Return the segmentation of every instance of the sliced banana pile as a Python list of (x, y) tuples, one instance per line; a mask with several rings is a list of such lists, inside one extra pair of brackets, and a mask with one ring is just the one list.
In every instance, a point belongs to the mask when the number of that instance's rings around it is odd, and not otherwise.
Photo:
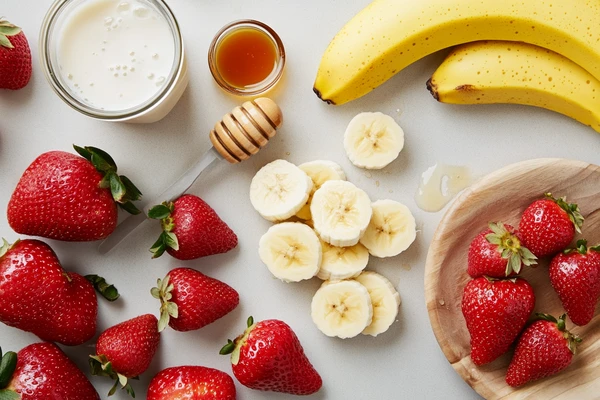
[(285, 282), (297, 282), (314, 277), (319, 271), (322, 259), (322, 250), (319, 238), (311, 228), (301, 223), (285, 222), (272, 226), (261, 238), (259, 244), (259, 256), (272, 274)]
[(324, 282), (313, 298), (311, 306), (311, 316), (316, 326), (326, 335), (331, 337), (351, 338), (361, 334), (376, 336), (388, 330), (397, 317), (400, 300), (399, 294), (388, 279), (377, 273), (370, 271), (365, 271), (356, 278), (350, 280), (332, 281)]
[(392, 257), (406, 250), (416, 238), (416, 224), (413, 215), (405, 205), (392, 200), (371, 201), (367, 193), (346, 180), (345, 173), (339, 165), (331, 161), (319, 160), (296, 166), (284, 160), (276, 160), (264, 166), (252, 180), (250, 191), (252, 205), (265, 219), (276, 222), (261, 238), (259, 244), (259, 257), (273, 275), (285, 282), (297, 282), (317, 276), (325, 281), (313, 297), (310, 314), (317, 327), (327, 336), (349, 338), (362, 334), (376, 336), (388, 330), (396, 319), (400, 302), (400, 296), (390, 281), (378, 273), (366, 270), (370, 255), (378, 257)]
[(315, 161), (307, 162), (299, 165), (299, 168), (305, 172), (311, 179), (313, 183), (313, 188), (307, 202), (296, 215), (299, 218), (303, 220), (311, 220), (312, 218), (310, 211), (310, 206), (314, 192), (320, 188), (326, 181), (335, 180), (346, 180), (346, 176), (341, 167), (336, 162), (325, 160), (317, 160)]
[(371, 204), (373, 214), (365, 233), (360, 239), (360, 243), (366, 247), (371, 255), (382, 258), (395, 256), (406, 250), (414, 241), (416, 237), (416, 222), (410, 210), (404, 205), (398, 202), (391, 200), (380, 200)]
[(326, 181), (314, 194), (310, 208), (315, 231), (319, 234), (322, 240), (335, 246), (347, 247), (355, 245), (363, 235), (370, 221), (372, 213), (371, 202), (367, 194), (349, 181)]
[(313, 183), (310, 177), (302, 170), (290, 162), (283, 160), (275, 160), (259, 170), (252, 180), (250, 190), (250, 199), (253, 206), (261, 216), (270, 221), (277, 222), (285, 220), (296, 214), (307, 202), (313, 187)]
[(345, 132), (344, 139), (344, 147), (348, 157), (352, 163), (358, 167), (369, 169), (382, 169), (396, 159), (404, 146), (404, 133), (402, 129), (393, 118), (380, 112), (364, 112), (355, 116), (350, 122)]

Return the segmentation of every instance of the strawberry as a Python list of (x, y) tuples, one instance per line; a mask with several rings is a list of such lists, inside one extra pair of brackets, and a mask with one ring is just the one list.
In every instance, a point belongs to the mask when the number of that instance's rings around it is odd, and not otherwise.
[(238, 240), (236, 234), (221, 220), (217, 214), (208, 204), (198, 197), (193, 195), (183, 195), (173, 202), (166, 202), (151, 209), (148, 214), (150, 218), (160, 220), (163, 232), (150, 250), (153, 254), (153, 258), (159, 257), (166, 251), (172, 256), (181, 260), (187, 260), (227, 252), (237, 246)]
[(152, 360), (160, 342), (160, 335), (157, 329), (157, 318), (149, 313), (123, 322), (105, 330), (99, 337), (96, 346), (96, 355), (90, 357), (89, 361), (93, 375), (106, 376), (116, 381), (109, 392), (109, 396), (115, 393), (118, 383), (133, 397), (136, 396), (127, 378), (136, 378), (145, 372)]
[(152, 288), (151, 294), (161, 301), (160, 318), (158, 325), (158, 332), (163, 331), (167, 325), (178, 331), (187, 331), (199, 329), (211, 323), (224, 316), (236, 308), (239, 303), (239, 295), (235, 290), (223, 282), (207, 276), (193, 269), (187, 268), (178, 268), (170, 271), (164, 279), (157, 279), (157, 287)]
[(147, 400), (177, 400), (182, 399), (205, 400), (236, 400), (236, 392), (235, 385), (232, 378), (226, 373), (216, 369), (199, 366), (181, 366), (175, 367), (167, 368), (159, 372), (151, 381), (148, 389)]
[(102, 150), (92, 147), (73, 147), (82, 157), (62, 151), (51, 151), (41, 155), (26, 169), (9, 201), (7, 215), (10, 226), (18, 233), (68, 241), (90, 241), (106, 238), (117, 226), (117, 205), (133, 214), (140, 212), (131, 202), (141, 198), (141, 193), (126, 177), (117, 175), (117, 167), (113, 159)]
[(53, 250), (46, 244), (38, 240), (19, 240), (11, 246), (4, 239), (4, 244), (0, 249), (0, 291), (2, 295), (0, 303), (0, 321), (6, 324), (35, 334), (43, 340), (58, 342), (67, 345), (79, 345), (92, 338), (96, 331), (97, 301), (93, 286), (81, 275), (64, 270)]
[(479, 277), (470, 281), (464, 289), (462, 301), (462, 310), (471, 338), (471, 358), (476, 365), (482, 365), (493, 361), (508, 350), (525, 325), (535, 306), (535, 296), (532, 288), (526, 280), (519, 278), (508, 280), (494, 280), (483, 277)]
[(25, 347), (16, 354), (8, 351), (3, 357), (0, 366), (0, 398), (4, 400), (19, 400), (85, 399), (87, 400), (100, 399), (99, 395), (85, 375), (65, 354), (59, 347), (51, 343), (36, 343)]
[(532, 381), (556, 374), (570, 365), (572, 358), (581, 339), (571, 334), (565, 327), (565, 321), (566, 315), (561, 316), (558, 321), (554, 317), (544, 314), (536, 314), (537, 320), (527, 327), (519, 339), (511, 362), (507, 370), (506, 381), (511, 387), (517, 387)]
[(231, 354), (231, 360), (233, 373), (240, 383), (252, 389), (287, 393), (297, 395), (308, 395), (316, 392), (322, 387), (322, 379), (308, 359), (296, 335), (286, 323), (279, 320), (265, 320), (255, 324), (251, 316), (247, 322), (248, 329), (234, 341), (229, 340), (227, 344), (221, 349), (220, 354)]
[(18, 90), (26, 86), (30, 80), (32, 72), (32, 61), (31, 52), (26, 37), (20, 28), (1, 18), (0, 19), (0, 89)]
[(468, 272), (471, 277), (476, 278), (484, 275), (496, 278), (502, 278), (519, 274), (523, 265), (529, 266), (537, 264), (536, 257), (526, 248), (521, 245), (521, 241), (518, 234), (512, 226), (500, 222), (489, 224), (489, 229), (484, 230), (474, 238), (470, 245), (468, 255)]
[(594, 316), (595, 307), (600, 297), (600, 245), (588, 249), (586, 240), (578, 240), (576, 249), (569, 249), (555, 256), (551, 261), (549, 270), (550, 280), (562, 303), (569, 317), (574, 324), (581, 326), (588, 324)]
[(573, 204), (567, 203), (565, 197), (555, 199), (550, 193), (546, 193), (544, 199), (535, 201), (523, 212), (519, 226), (520, 235), (524, 245), (534, 254), (538, 257), (542, 257), (552, 255), (566, 248), (571, 242), (575, 235), (575, 231), (580, 232), (584, 219), (577, 204)]

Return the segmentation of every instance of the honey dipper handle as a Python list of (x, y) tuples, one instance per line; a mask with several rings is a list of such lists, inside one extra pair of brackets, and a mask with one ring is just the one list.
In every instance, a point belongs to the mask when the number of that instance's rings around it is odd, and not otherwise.
[(231, 163), (237, 163), (247, 159), (265, 146), (276, 133), (276, 129), (283, 123), (283, 116), (281, 110), (277, 104), (269, 98), (263, 97), (251, 101), (247, 101), (224, 116), (221, 121), (217, 122), (209, 136), (214, 147), (222, 157)]

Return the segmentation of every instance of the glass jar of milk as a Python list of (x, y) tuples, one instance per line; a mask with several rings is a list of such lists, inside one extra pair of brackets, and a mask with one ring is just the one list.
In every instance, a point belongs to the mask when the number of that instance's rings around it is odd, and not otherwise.
[(70, 106), (88, 116), (102, 120), (146, 123), (158, 121), (168, 114), (182, 95), (189, 81), (183, 41), (176, 18), (163, 0), (57, 0), (51, 7), (44, 20), (40, 38), (41, 58), (47, 79), (57, 94)]

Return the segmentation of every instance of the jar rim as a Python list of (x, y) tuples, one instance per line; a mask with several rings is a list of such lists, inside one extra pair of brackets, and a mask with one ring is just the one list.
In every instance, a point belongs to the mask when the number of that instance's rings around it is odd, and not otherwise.
[(175, 58), (169, 76), (163, 88), (146, 101), (137, 106), (123, 110), (109, 111), (90, 106), (71, 94), (60, 80), (52, 61), (50, 46), (50, 34), (58, 17), (65, 7), (77, 0), (56, 0), (50, 7), (44, 18), (40, 32), (40, 58), (46, 79), (56, 94), (67, 104), (72, 108), (89, 117), (102, 120), (113, 121), (123, 121), (132, 119), (146, 113), (159, 105), (174, 89), (176, 83), (182, 71), (185, 59), (183, 39), (178, 21), (170, 8), (164, 0), (150, 0), (166, 19), (175, 42)]
[[(231, 22), (227, 24), (218, 31), (211, 42), (208, 53), (208, 62), (210, 71), (214, 79), (220, 87), (228, 93), (240, 96), (255, 96), (263, 93), (272, 88), (282, 77), (286, 59), (285, 49), (282, 41), (278, 34), (268, 25), (260, 21), (252, 19), (239, 19)], [(223, 77), (218, 69), (216, 60), (217, 50), (221, 40), (234, 30), (243, 28), (248, 27), (257, 29), (268, 35), (276, 49), (277, 59), (277, 64), (275, 68), (267, 78), (261, 82), (257, 83), (258, 86), (253, 86), (246, 89), (234, 86), (228, 83)]]

